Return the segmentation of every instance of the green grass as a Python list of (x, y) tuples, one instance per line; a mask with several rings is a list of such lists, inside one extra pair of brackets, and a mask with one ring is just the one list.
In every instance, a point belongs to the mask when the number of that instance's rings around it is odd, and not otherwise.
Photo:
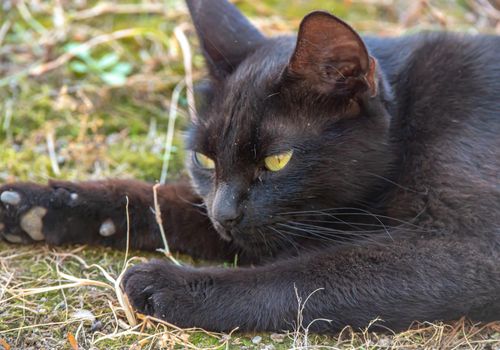
[[(178, 0), (159, 1), (153, 4), (164, 4), (164, 9), (156, 7), (148, 13), (140, 13), (147, 7), (146, 2), (134, 1), (138, 13), (122, 14), (117, 0), (109, 13), (84, 18), (84, 12), (103, 2), (95, 1), (65, 2), (63, 8), (58, 7), (58, 1), (3, 1), (0, 11), (0, 183), (29, 180), (43, 182), (50, 178), (77, 180), (116, 177), (156, 181), (160, 178), (172, 88), (184, 78), (182, 55), (172, 30), (181, 23), (190, 24), (184, 5)], [(261, 334), (261, 343), (253, 344), (254, 334), (217, 335), (196, 331), (181, 332), (171, 327), (152, 322), (134, 334), (127, 329), (127, 319), (121, 310), (114, 290), (93, 286), (63, 289), (21, 297), (23, 290), (69, 283), (59, 272), (94, 281), (107, 282), (102, 272), (95, 268), (85, 268), (70, 252), (76, 254), (89, 265), (97, 264), (115, 278), (123, 268), (125, 252), (93, 247), (17, 247), (0, 242), (0, 348), (9, 346), (13, 349), (71, 349), (68, 334), (74, 335), (81, 349), (123, 349), (184, 348), (189, 345), (205, 348), (287, 349), (293, 346), (293, 334), (285, 335), (282, 341), (279, 335)], [(347, 20), (359, 30), (387, 35), (397, 35), (424, 29), (449, 29), (469, 31), (493, 31), (480, 8), (472, 10), (466, 1), (431, 0), (432, 7), (415, 8), (404, 1), (355, 1), (341, 0), (287, 1), (235, 1), (264, 32), (272, 35), (295, 30), (304, 14), (313, 9), (326, 9)], [(494, 348), (500, 346), (500, 328), (496, 323), (482, 329), (463, 322), (450, 325), (422, 325), (411, 331), (391, 336), (345, 331), (339, 336), (309, 336), (310, 344), (338, 348), (374, 349), (381, 348)], [(91, 39), (129, 28), (133, 33), (123, 38), (109, 40), (38, 75), (31, 74), (49, 62), (53, 62)], [(186, 124), (186, 97), (182, 93), (170, 169), (170, 178), (174, 179), (183, 173), (182, 131)], [(187, 32), (195, 54), (193, 61), (195, 79), (205, 75), (202, 61), (192, 29)], [(77, 310), (87, 310), (96, 320), (81, 320), (74, 317)], [(55, 158), (51, 159), (46, 145), (51, 136), (55, 142)], [(151, 257), (160, 255), (132, 251), (131, 256)], [(107, 339), (103, 337), (121, 333), (119, 337)]]

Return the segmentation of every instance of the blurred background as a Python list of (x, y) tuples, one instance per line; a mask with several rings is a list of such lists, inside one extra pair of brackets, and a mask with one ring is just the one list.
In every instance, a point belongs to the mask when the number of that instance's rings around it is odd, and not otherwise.
[[(18, 180), (44, 181), (48, 178), (77, 179), (91, 179), (109, 177), (131, 177), (154, 181), (167, 177), (172, 180), (182, 172), (182, 131), (187, 122), (187, 97), (182, 85), (186, 71), (179, 39), (187, 38), (192, 52), (192, 79), (197, 80), (206, 73), (184, 3), (178, 0), (108, 1), (76, 0), (2, 0), (0, 7), (0, 183)], [(498, 0), (288, 0), (267, 0), (263, 1), (234, 1), (265, 34), (274, 35), (295, 31), (302, 17), (314, 8), (327, 10), (348, 21), (359, 31), (387, 36), (411, 33), (423, 30), (455, 30), (473, 33), (481, 32), (500, 33), (500, 8)], [(169, 121), (172, 138), (167, 138)], [(177, 85), (177, 94), (172, 99), (172, 92)]]

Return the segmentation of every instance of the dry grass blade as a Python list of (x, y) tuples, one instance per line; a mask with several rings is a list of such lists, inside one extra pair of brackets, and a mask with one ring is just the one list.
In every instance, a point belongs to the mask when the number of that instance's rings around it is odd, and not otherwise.
[(187, 89), (187, 99), (190, 117), (192, 122), (196, 120), (197, 116), (196, 106), (194, 96), (193, 78), (192, 65), (192, 55), (190, 46), (187, 38), (184, 32), (187, 23), (183, 23), (175, 28), (174, 31), (175, 36), (180, 45), (183, 55), (183, 61), (185, 76), (185, 81)]
[[(175, 130), (175, 122), (177, 117), (178, 109), (178, 103), (180, 96), (180, 94), (185, 85), (184, 81), (180, 81), (175, 87), (172, 93), (172, 96), (170, 104), (168, 121), (167, 134), (165, 139), (164, 154), (163, 153), (162, 168), (160, 178), (160, 184), (165, 184), (168, 176), (169, 165), (172, 151), (172, 148)], [(166, 243), (166, 240), (163, 242)]]
[(164, 246), (165, 248), (157, 250), (165, 254), (165, 256), (171, 260), (175, 264), (179, 266), (181, 265), (179, 261), (175, 259), (171, 253), (166, 237), (165, 231), (164, 230), (163, 223), (161, 215), (161, 209), (158, 200), (158, 187), (162, 185), (157, 184), (153, 186), (154, 202), (155, 218), (159, 228)]
[(61, 174), (57, 159), (57, 157), (54, 144), (54, 134), (52, 130), (49, 130), (46, 135), (46, 139), (47, 147), (51, 164), (54, 174), (58, 176)]
[(72, 15), (71, 18), (77, 20), (84, 20), (95, 17), (107, 14), (142, 14), (146, 13), (157, 14), (162, 14), (166, 12), (166, 5), (158, 3), (130, 4), (122, 4), (106, 2), (101, 3), (93, 7), (85, 10), (80, 11)]
[(126, 270), (124, 268), (116, 280), (114, 284), (114, 288), (116, 295), (118, 301), (120, 305), (125, 313), (128, 323), (132, 327), (137, 325), (137, 322), (133, 308), (130, 303), (127, 296), (124, 292), (121, 287), (121, 281), (124, 274)]
[(125, 195), (126, 201), (126, 247), (124, 260), (122, 270), (124, 270), (127, 266), (128, 257), (129, 253), (130, 241), (130, 222), (129, 203), (129, 197)]
[(8, 20), (4, 22), (0, 28), (0, 46), (1, 46), (3, 41), (4, 41), (5, 36), (9, 30), (11, 26), (12, 22)]

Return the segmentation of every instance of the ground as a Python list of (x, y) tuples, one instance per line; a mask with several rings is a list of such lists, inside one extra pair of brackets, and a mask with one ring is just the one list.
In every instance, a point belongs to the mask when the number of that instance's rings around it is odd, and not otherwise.
[[(49, 178), (77, 180), (116, 177), (156, 181), (162, 178), (174, 179), (182, 174), (182, 131), (187, 119), (187, 98), (183, 90), (180, 95), (177, 114), (172, 90), (186, 77), (180, 44), (184, 35), (174, 35), (174, 29), (185, 33), (191, 45), (193, 70), (192, 79), (196, 80), (206, 74), (183, 2), (177, 0), (127, 1), (3, 0), (0, 9), (0, 183), (21, 180), (45, 182)], [(372, 349), (384, 348), (429, 349), (475, 348), (500, 349), (500, 323), (473, 325), (463, 320), (448, 324), (421, 324), (404, 333), (383, 335), (346, 329), (336, 336), (305, 335), (304, 329), (288, 334), (213, 334), (198, 330), (180, 330), (171, 325), (144, 318), (131, 312), (115, 282), (125, 266), (162, 253), (125, 252), (84, 246), (48, 247), (42, 244), (22, 247), (0, 242), (0, 349), (91, 349), (228, 348), (282, 349), (310, 347)], [(360, 31), (388, 35), (406, 34), (424, 29), (500, 33), (500, 12), (485, 0), (428, 1), (378, 0), (235, 1), (265, 33), (273, 35), (296, 29), (301, 18), (312, 9), (326, 9), (343, 18)], [(169, 124), (174, 138), (166, 137)], [(182, 261), (193, 263), (188, 257), (177, 257)]]

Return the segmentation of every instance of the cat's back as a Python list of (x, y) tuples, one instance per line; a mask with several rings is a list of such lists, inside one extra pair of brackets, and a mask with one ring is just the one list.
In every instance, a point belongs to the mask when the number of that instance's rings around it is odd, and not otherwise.
[[(476, 154), (481, 158), (483, 154), (494, 152), (498, 155), (500, 148), (498, 135), (500, 128), (500, 36), (486, 35), (470, 35), (455, 33), (425, 33), (417, 35), (384, 41), (380, 40), (373, 46), (374, 54), (378, 58), (383, 71), (387, 76), (395, 97), (394, 112), (394, 132), (404, 138), (419, 140), (429, 144), (440, 144), (444, 142), (469, 144), (469, 149), (461, 149), (461, 155)], [(498, 157), (488, 160), (500, 168)]]
[[(457, 111), (469, 112), (480, 111), (480, 119), (488, 120), (492, 117), (499, 123), (500, 101), (498, 97), (500, 93), (500, 36), (488, 35), (471, 35), (456, 33), (445, 33), (433, 32), (395, 38), (368, 38), (367, 43), (373, 54), (377, 59), (390, 84), (394, 90), (398, 112), (406, 114), (420, 113), (423, 109), (427, 117), (421, 116), (420, 120), (437, 119), (445, 121), (447, 115)], [(469, 119), (470, 113), (462, 113), (453, 117), (453, 119)], [(437, 118), (440, 111), (445, 113)]]
[(370, 50), (377, 59), (393, 90), (395, 100), (392, 125), (392, 135), (401, 150), (401, 172), (398, 180), (401, 185), (417, 191), (413, 192), (399, 191), (392, 204), (406, 209), (394, 209), (394, 215), (410, 217), (424, 212), (421, 220), (441, 224), (457, 232), (466, 229), (471, 232), (500, 232), (500, 187), (498, 178), (500, 173), (500, 76), (500, 37), (488, 35), (469, 35), (453, 33), (426, 33), (412, 36), (390, 39), (367, 38)]

